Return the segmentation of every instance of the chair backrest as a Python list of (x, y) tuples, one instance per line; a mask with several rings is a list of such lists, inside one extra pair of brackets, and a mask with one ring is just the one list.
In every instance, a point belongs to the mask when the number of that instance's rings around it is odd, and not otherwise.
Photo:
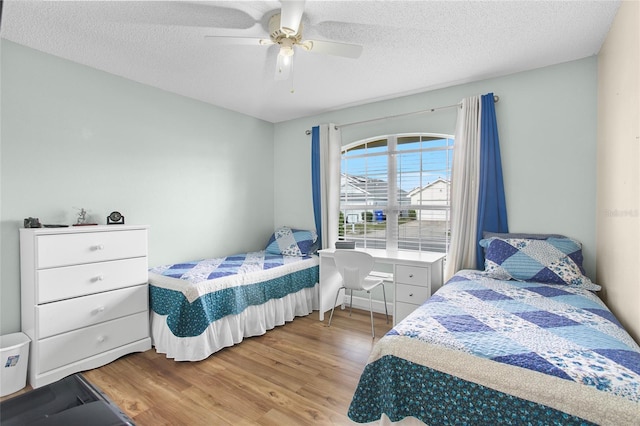
[(344, 286), (349, 289), (362, 289), (363, 282), (372, 270), (374, 265), (374, 258), (370, 254), (356, 250), (346, 249), (344, 250), (336, 250), (334, 254), (334, 260), (338, 271), (343, 279)]

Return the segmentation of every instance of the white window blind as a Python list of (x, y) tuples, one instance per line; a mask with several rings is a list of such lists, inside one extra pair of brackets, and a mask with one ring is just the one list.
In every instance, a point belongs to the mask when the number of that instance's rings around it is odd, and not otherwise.
[(353, 242), (359, 247), (437, 251), (447, 252), (449, 240), (451, 166), (453, 149), (453, 137), (449, 135), (431, 134), (401, 134), (373, 138), (353, 143), (343, 148), (341, 167), (341, 190), (340, 237)]

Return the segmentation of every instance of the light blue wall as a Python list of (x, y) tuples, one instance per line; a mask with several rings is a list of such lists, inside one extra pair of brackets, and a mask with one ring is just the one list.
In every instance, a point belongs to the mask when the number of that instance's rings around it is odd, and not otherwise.
[[(120, 210), (130, 224), (150, 224), (150, 265), (260, 248), (275, 226), (313, 227), (310, 187), (310, 138), (305, 131), (322, 122), (346, 123), (454, 104), (466, 96), (493, 92), (501, 97), (496, 107), (501, 143), (510, 229), (514, 231), (563, 233), (583, 242), (587, 275), (595, 277), (595, 182), (597, 65), (595, 57), (518, 74), (421, 93), (288, 122), (272, 124), (142, 85), (2, 40), (0, 180), (0, 278), (0, 334), (19, 330), (19, 273), (18, 230), (25, 216), (38, 216), (46, 223), (73, 223), (76, 207), (84, 207), (100, 224), (111, 210)], [(398, 132), (455, 133), (456, 109), (449, 109), (422, 115), (345, 128), (342, 133), (344, 144), (363, 138)]]
[(263, 248), (273, 229), (273, 124), (156, 89), (2, 40), (1, 87), (1, 130), (0, 233), (1, 237), (0, 334), (20, 330), (20, 305), (18, 229), (26, 216), (39, 217), (43, 223), (75, 223), (76, 206), (87, 209), (91, 219), (103, 224), (110, 211), (119, 210), (130, 224), (147, 224), (151, 226), (149, 237), (150, 264), (154, 265)]
[[(348, 123), (456, 104), (464, 97), (492, 92), (501, 98), (496, 105), (510, 230), (516, 232), (561, 233), (577, 239), (583, 243), (587, 275), (595, 279), (595, 219), (597, 80), (597, 64), (595, 57), (493, 79), (451, 87), (345, 109), (312, 117), (275, 124), (275, 225), (292, 224), (302, 227), (314, 227), (310, 194), (310, 137), (304, 132), (319, 123)], [(341, 138), (344, 145), (360, 139), (399, 132), (430, 132), (454, 134), (457, 110), (454, 108), (359, 126), (344, 127)]]

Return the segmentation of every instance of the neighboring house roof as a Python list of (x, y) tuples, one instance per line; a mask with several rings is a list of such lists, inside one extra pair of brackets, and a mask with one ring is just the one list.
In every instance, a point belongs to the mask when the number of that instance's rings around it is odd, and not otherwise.
[[(363, 201), (387, 201), (388, 182), (378, 179), (374, 179), (361, 176), (355, 176), (341, 173), (341, 199), (347, 199), (352, 202)], [(400, 200), (408, 199), (408, 192), (399, 188), (397, 189)]]
[(438, 184), (445, 183), (443, 184), (450, 185), (450, 181), (448, 181), (442, 178), (439, 178), (434, 181), (429, 183), (426, 185), (422, 187), (417, 187), (413, 189), (407, 193), (407, 197), (411, 198), (412, 197), (418, 193), (426, 190)]

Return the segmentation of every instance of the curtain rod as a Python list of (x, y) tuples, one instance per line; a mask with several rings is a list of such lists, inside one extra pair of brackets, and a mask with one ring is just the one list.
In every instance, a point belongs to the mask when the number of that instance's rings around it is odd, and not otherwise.
[[(364, 124), (372, 122), (385, 120), (414, 115), (433, 112), (444, 109), (452, 108), (457, 107), (462, 105), (461, 102), (456, 104), (438, 107), (412, 112), (372, 119), (361, 121), (341, 124), (335, 126), (336, 131), (339, 128), (358, 125)], [(499, 96), (494, 95), (494, 103), (497, 103), (499, 100)], [(311, 134), (311, 130), (306, 130), (305, 132), (306, 136)]]

